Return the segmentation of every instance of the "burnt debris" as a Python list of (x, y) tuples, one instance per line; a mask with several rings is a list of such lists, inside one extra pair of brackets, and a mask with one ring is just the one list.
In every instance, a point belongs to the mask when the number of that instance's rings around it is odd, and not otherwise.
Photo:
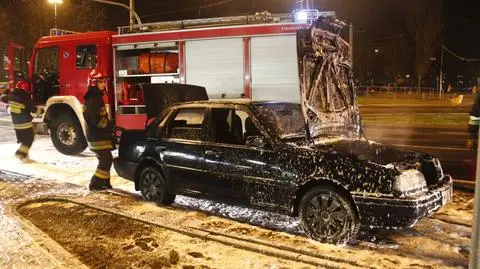
[(297, 32), (297, 47), (299, 63), (300, 91), (302, 108), (310, 137), (314, 139), (328, 135), (347, 135), (351, 137), (360, 137), (360, 119), (358, 107), (356, 101), (356, 94), (353, 82), (353, 74), (350, 59), (350, 45), (340, 37), (340, 32), (347, 25), (338, 19), (321, 17), (308, 29), (302, 29)]

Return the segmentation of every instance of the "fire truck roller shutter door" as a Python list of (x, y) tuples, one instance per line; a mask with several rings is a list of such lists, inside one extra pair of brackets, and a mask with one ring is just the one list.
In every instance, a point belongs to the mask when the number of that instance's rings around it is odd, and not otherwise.
[(257, 100), (267, 100), (288, 101), (297, 103), (300, 102), (300, 97), (296, 41), (296, 34), (291, 35), (270, 36), (260, 37), (251, 37), (251, 62), (252, 84), (252, 99)]
[(200, 85), (206, 88), (209, 98), (240, 98), (244, 92), (244, 45), (243, 38), (224, 38), (220, 39), (215, 39), (188, 41), (185, 42), (185, 57), (186, 63), (185, 67), (186, 83), (194, 85)]

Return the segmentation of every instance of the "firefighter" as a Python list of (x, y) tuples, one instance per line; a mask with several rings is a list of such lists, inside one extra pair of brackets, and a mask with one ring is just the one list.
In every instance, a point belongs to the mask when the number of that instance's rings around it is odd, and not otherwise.
[(113, 148), (113, 125), (111, 121), (109, 121), (107, 111), (103, 100), (103, 96), (106, 89), (106, 78), (104, 74), (95, 70), (92, 70), (88, 77), (88, 90), (84, 97), (83, 113), (86, 124), (86, 134), (90, 150), (94, 152), (98, 160), (98, 165), (96, 170), (90, 181), (89, 188), (91, 190), (102, 190), (111, 189), (112, 187), (110, 183), (110, 171), (112, 164), (112, 156), (111, 152)]
[(34, 102), (31, 97), (30, 88), (29, 84), (26, 81), (20, 80), (12, 91), (1, 96), (0, 97), (1, 101), (8, 104), (10, 109), (13, 126), (17, 137), (17, 143), (21, 144), (19, 148), (15, 153), (15, 157), (16, 157), (23, 161), (29, 160), (28, 159), (30, 147), (32, 146), (34, 138), (32, 119), (31, 113), (39, 113), (36, 108)]

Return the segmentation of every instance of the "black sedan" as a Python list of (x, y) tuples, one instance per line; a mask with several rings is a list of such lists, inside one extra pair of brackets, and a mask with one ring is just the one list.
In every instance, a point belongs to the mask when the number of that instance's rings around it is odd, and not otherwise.
[(135, 182), (135, 187), (148, 200), (163, 204), (173, 204), (176, 194), (205, 198), (299, 217), (307, 235), (322, 242), (337, 243), (344, 242), (356, 234), (360, 226), (393, 228), (411, 226), (420, 218), (429, 216), (442, 207), (452, 197), (452, 181), (450, 176), (444, 175), (439, 160), (426, 154), (397, 149), (365, 140), (336, 137), (326, 137), (313, 145), (306, 136), (305, 125), (300, 105), (291, 103), (240, 101), (225, 101), (205, 101), (189, 102), (171, 106), (150, 122), (146, 131), (127, 131), (122, 134), (119, 151), (119, 158), (115, 160), (115, 168), (120, 176)]

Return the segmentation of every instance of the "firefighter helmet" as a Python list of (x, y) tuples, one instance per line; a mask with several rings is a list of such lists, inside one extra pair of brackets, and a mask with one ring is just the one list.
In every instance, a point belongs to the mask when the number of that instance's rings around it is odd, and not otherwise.
[(30, 92), (30, 87), (29, 83), (23, 80), (19, 80), (16, 84), (16, 86), (15, 87), (19, 89), (23, 90), (27, 92)]
[(94, 86), (98, 85), (97, 84), (98, 79), (105, 78), (106, 76), (101, 72), (94, 69), (89, 73), (88, 78), (88, 85), (89, 87)]

